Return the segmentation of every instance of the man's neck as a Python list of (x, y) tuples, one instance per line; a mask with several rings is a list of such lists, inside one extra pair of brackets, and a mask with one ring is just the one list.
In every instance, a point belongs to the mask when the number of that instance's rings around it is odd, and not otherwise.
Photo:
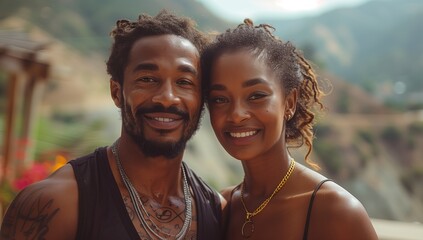
[[(171, 197), (183, 197), (182, 184), (182, 175), (181, 168), (183, 153), (172, 159), (169, 159), (162, 156), (154, 157), (148, 157), (144, 155), (135, 143), (129, 139), (121, 138), (117, 147), (117, 156), (119, 159), (126, 174), (133, 185), (137, 190), (141, 194), (154, 199), (158, 202), (166, 202)], [(116, 166), (116, 159), (113, 157), (112, 161), (109, 161), (114, 169)]]

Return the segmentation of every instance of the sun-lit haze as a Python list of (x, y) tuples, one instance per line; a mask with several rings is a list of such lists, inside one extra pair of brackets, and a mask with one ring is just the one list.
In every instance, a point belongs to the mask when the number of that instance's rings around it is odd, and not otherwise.
[(370, 0), (196, 0), (202, 3), (218, 16), (230, 21), (238, 21), (244, 19), (245, 17), (256, 18), (274, 17), (285, 18), (296, 18), (316, 15), (335, 8), (356, 6), (368, 1)]

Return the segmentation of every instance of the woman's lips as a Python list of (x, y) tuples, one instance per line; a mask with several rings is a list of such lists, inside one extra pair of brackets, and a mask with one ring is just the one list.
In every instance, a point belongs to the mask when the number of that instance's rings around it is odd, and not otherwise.
[(234, 130), (225, 132), (225, 135), (229, 141), (236, 145), (246, 145), (252, 143), (256, 137), (260, 130), (254, 130), (248, 129), (250, 130)]

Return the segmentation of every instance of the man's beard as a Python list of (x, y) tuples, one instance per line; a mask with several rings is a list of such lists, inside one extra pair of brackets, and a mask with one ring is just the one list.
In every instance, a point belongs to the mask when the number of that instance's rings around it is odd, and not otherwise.
[[(131, 111), (129, 105), (122, 103), (121, 109), (121, 113), (124, 131), (130, 136), (146, 157), (155, 157), (162, 156), (169, 159), (175, 158), (184, 151), (187, 142), (194, 134), (198, 128), (201, 114), (201, 111), (190, 119), (190, 117), (188, 113), (179, 109), (174, 106), (167, 108), (161, 105), (154, 105), (150, 107), (140, 108), (136, 109), (135, 118)], [(146, 139), (143, 128), (145, 124), (143, 120), (143, 115), (147, 113), (151, 113), (153, 112), (162, 112), (176, 114), (182, 117), (184, 127), (182, 135), (180, 139), (174, 142), (159, 142)], [(163, 130), (162, 133), (165, 134), (167, 130)]]

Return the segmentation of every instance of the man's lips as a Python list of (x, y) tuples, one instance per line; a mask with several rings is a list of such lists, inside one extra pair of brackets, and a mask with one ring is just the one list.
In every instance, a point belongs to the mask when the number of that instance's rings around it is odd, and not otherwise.
[(178, 127), (182, 124), (184, 120), (183, 117), (177, 114), (158, 112), (156, 113), (148, 113), (144, 114), (144, 117), (147, 123), (153, 128), (161, 130), (170, 130), (174, 129)]

